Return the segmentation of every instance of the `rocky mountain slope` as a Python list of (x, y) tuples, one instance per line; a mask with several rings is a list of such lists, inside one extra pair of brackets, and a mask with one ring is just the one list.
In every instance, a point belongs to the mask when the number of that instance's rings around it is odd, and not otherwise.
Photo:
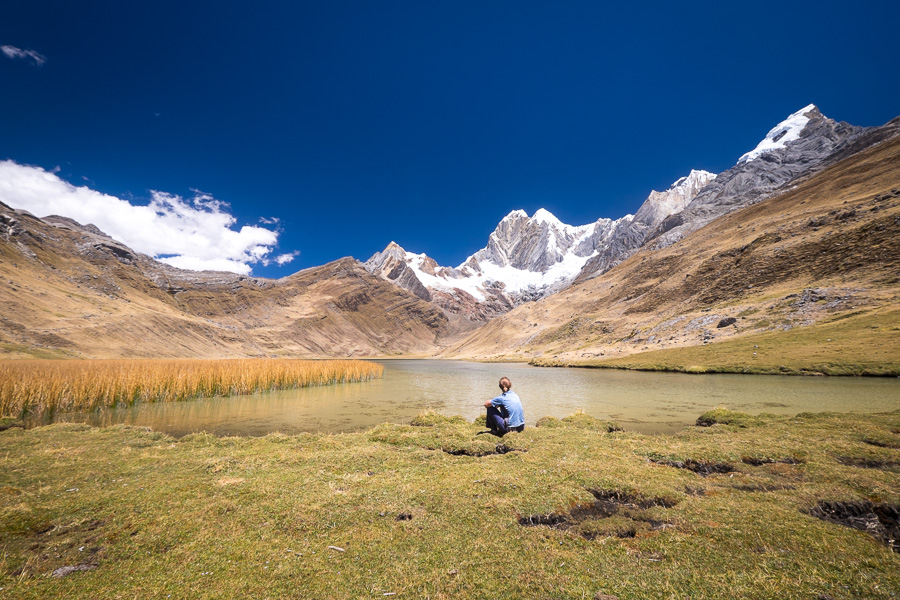
[(458, 324), (476, 326), (525, 302), (547, 297), (576, 281), (583, 281), (608, 271), (648, 244), (663, 248), (722, 216), (786, 190), (812, 174), (889, 136), (891, 129), (858, 127), (828, 119), (813, 105), (806, 106), (775, 126), (755, 148), (741, 157), (735, 167), (718, 175), (694, 169), (663, 192), (652, 191), (635, 215), (613, 220), (604, 218), (586, 226), (566, 226), (543, 208), (530, 218), (522, 211), (513, 211), (502, 220), (490, 236), (487, 245), (456, 268), (442, 267), (428, 256), (408, 252), (393, 242), (366, 262), (369, 271), (441, 307)]
[(486, 246), (472, 255), (457, 268), (441, 267), (427, 255), (408, 252), (392, 241), (384, 251), (372, 256), (365, 264), (367, 270), (439, 306), (461, 323), (476, 326), (521, 304), (551, 295), (571, 284), (591, 262), (601, 257), (617, 262), (625, 256), (625, 249), (637, 248), (647, 234), (671, 215), (681, 211), (715, 175), (704, 171), (692, 171), (689, 175), (678, 180), (667, 191), (651, 193), (636, 215), (628, 215), (616, 220), (602, 218), (588, 225), (572, 226), (563, 223), (548, 211), (541, 209), (530, 217), (520, 209), (508, 214), (490, 235)]
[(796, 112), (774, 127), (754, 149), (742, 156), (734, 167), (709, 179), (680, 210), (673, 210), (661, 220), (642, 222), (636, 219), (637, 224), (612, 240), (608, 251), (599, 254), (586, 264), (577, 280), (581, 281), (605, 272), (647, 244), (657, 248), (669, 245), (718, 218), (784, 191), (810, 175), (889, 136), (891, 129), (857, 127), (825, 117), (812, 103)]
[(621, 225), (630, 221), (631, 215), (617, 221), (601, 219), (592, 224), (576, 227), (564, 224), (546, 210), (539, 210), (530, 218), (524, 211), (516, 210), (507, 215), (490, 235), (487, 246), (474, 254), (456, 268), (442, 267), (427, 255), (408, 252), (392, 241), (384, 251), (372, 256), (365, 264), (367, 270), (443, 308), (448, 314), (458, 316), (460, 322), (476, 326), (495, 316), (506, 312), (522, 302), (538, 299), (565, 287), (578, 275), (587, 260), (597, 252)]
[(357, 260), (347, 258), (275, 281), (227, 273), (182, 271), (135, 252), (89, 225), (84, 226), (64, 217), (39, 218), (0, 203), (0, 356), (148, 357), (309, 356), (349, 356), (430, 353), (449, 330), (448, 320), (437, 307), (369, 274)]
[(802, 178), (820, 170), (845, 156), (844, 150), (858, 151), (883, 138), (878, 134), (856, 144), (870, 129), (835, 121), (824, 116), (815, 105), (811, 104), (790, 116), (770, 131), (755, 149), (742, 156), (734, 167), (723, 173), (697, 195), (685, 209), (663, 222), (653, 234), (657, 247), (670, 244), (717, 218), (734, 210), (760, 201), (796, 183)]
[[(822, 169), (781, 193), (732, 211), (670, 244), (644, 247), (616, 267), (576, 283), (558, 294), (521, 306), (497, 318), (447, 350), (443, 356), (459, 358), (508, 359), (555, 358), (566, 363), (628, 355), (649, 350), (702, 345), (768, 331), (785, 332), (822, 323), (867, 318), (867, 330), (877, 341), (866, 352), (873, 357), (887, 353), (896, 362), (900, 324), (900, 145), (900, 117), (882, 128), (856, 135), (856, 143), (872, 146)], [(842, 341), (823, 338), (815, 342), (839, 355)], [(721, 175), (694, 199), (694, 203), (720, 180)], [(888, 139), (873, 146), (862, 137)], [(782, 165), (785, 159), (775, 150), (771, 156)], [(749, 165), (770, 155), (764, 154), (743, 163)], [(742, 359), (753, 362), (752, 348)]]

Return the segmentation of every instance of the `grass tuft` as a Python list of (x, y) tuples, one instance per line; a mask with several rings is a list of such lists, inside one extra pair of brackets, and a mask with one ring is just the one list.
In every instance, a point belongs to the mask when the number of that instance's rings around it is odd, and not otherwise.
[(707, 427), (715, 425), (729, 425), (741, 428), (745, 428), (753, 426), (759, 423), (759, 419), (748, 414), (729, 410), (724, 407), (720, 406), (705, 412), (696, 421), (696, 426)]

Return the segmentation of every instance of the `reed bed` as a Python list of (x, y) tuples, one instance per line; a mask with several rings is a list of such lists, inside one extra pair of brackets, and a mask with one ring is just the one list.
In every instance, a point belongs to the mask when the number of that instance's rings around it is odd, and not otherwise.
[(255, 393), (261, 391), (364, 381), (383, 376), (383, 366), (370, 362), (354, 360), (229, 359), (223, 360), (172, 359), (146, 360), (14, 360), (0, 361), (0, 416), (43, 416), (59, 412), (89, 410), (120, 405), (131, 405), (137, 402), (169, 402), (208, 397)]

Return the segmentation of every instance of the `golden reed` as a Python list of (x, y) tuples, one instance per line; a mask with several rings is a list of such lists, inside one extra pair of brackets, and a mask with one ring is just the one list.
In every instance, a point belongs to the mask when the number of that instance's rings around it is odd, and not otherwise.
[(46, 415), (59, 411), (88, 410), (138, 402), (165, 402), (186, 400), (194, 398), (254, 393), (260, 391), (362, 381), (383, 376), (383, 366), (371, 362), (352, 360), (229, 359), (219, 360), (178, 359), (129, 360), (0, 360), (0, 416)]

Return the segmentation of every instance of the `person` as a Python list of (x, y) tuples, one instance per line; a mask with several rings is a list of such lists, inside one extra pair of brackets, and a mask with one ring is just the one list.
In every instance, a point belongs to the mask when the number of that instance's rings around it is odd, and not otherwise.
[(502, 393), (484, 404), (487, 411), (487, 425), (493, 435), (502, 437), (510, 431), (520, 432), (524, 430), (525, 423), (523, 407), (519, 396), (511, 390), (512, 385), (509, 377), (502, 377), (498, 383)]

